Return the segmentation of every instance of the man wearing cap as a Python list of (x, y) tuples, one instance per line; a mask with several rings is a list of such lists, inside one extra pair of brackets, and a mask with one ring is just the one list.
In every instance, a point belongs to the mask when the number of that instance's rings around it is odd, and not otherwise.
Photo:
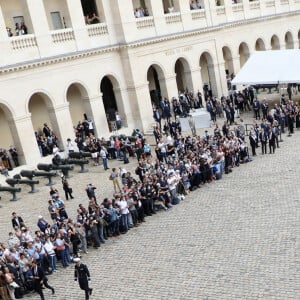
[(88, 269), (86, 265), (81, 263), (81, 262), (80, 258), (75, 258), (73, 261), (75, 262), (75, 266), (74, 279), (76, 281), (78, 280), (80, 288), (85, 291), (85, 299), (88, 300), (90, 295), (92, 294), (92, 288), (89, 288), (89, 284), (88, 281), (90, 281), (90, 274)]

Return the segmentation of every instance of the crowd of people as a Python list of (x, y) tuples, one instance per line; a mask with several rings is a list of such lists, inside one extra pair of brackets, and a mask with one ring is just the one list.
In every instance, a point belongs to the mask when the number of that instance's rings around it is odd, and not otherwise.
[(8, 36), (11, 37), (15, 35), (16, 36), (24, 35), (28, 34), (28, 29), (24, 22), (20, 22), (22, 23), (16, 23), (15, 26), (15, 34), (13, 33), (11, 28), (10, 27), (6, 27), (7, 33)]
[(137, 18), (145, 17), (149, 16), (149, 13), (147, 8), (139, 7), (137, 8), (135, 8), (134, 11), (134, 16)]
[[(155, 107), (153, 116), (157, 123), (153, 132), (157, 144), (152, 148), (140, 132), (136, 132), (134, 144), (128, 139), (124, 140), (117, 137), (112, 137), (109, 144), (103, 139), (96, 138), (92, 121), (87, 119), (79, 123), (74, 128), (77, 139), (67, 141), (67, 151), (73, 153), (77, 147), (79, 151), (89, 151), (98, 155), (92, 155), (95, 165), (101, 157), (104, 168), (108, 170), (107, 159), (117, 159), (124, 161), (127, 155), (138, 158), (134, 173), (127, 171), (124, 167), (112, 168), (108, 177), (114, 192), (111, 196), (98, 196), (96, 187), (90, 183), (85, 188), (87, 199), (86, 204), (80, 203), (75, 213), (69, 212), (65, 201), (76, 197), (66, 178), (62, 175), (62, 185), (65, 195), (61, 196), (55, 187), (50, 187), (48, 206), (49, 217), (37, 216), (37, 230), (33, 231), (27, 226), (23, 219), (14, 212), (12, 216), (12, 230), (6, 243), (0, 243), (0, 249), (2, 270), (0, 274), (0, 291), (2, 299), (8, 299), (7, 291), (11, 298), (20, 297), (23, 290), (35, 290), (41, 295), (34, 282), (34, 269), (37, 263), (44, 274), (50, 274), (67, 267), (84, 253), (88, 255), (88, 249), (92, 247), (98, 249), (107, 239), (128, 233), (131, 228), (140, 226), (147, 218), (160, 211), (167, 211), (185, 199), (186, 195), (216, 180), (221, 179), (223, 174), (230, 173), (242, 164), (252, 161), (248, 149), (247, 130), (242, 118), (237, 122), (227, 117), (226, 107), (234, 107), (235, 116), (238, 110), (241, 114), (247, 110), (253, 110), (254, 120), (248, 138), (254, 157), (260, 144), (263, 154), (267, 153), (267, 142), (269, 146), (269, 153), (274, 153), (279, 146), (279, 134), (287, 129), (291, 135), (296, 120), (296, 127), (300, 129), (300, 121), (296, 117), (299, 112), (298, 106), (294, 102), (283, 98), (270, 112), (266, 100), (260, 102), (256, 99), (251, 99), (247, 90), (219, 100), (210, 96), (206, 99), (205, 104), (208, 111), (216, 109), (219, 103), (227, 118), (220, 129), (212, 114), (213, 135), (206, 130), (203, 136), (198, 135), (190, 114), (189, 118), (192, 134), (182, 135), (178, 111), (188, 111), (195, 108), (195, 103), (202, 103), (202, 96), (199, 92), (195, 97), (192, 92), (179, 93), (179, 100), (170, 102), (167, 98), (161, 99), (159, 106)], [(51, 129), (44, 123), (43, 134), (48, 138), (51, 134)], [(259, 105), (259, 112), (256, 111), (257, 101)], [(161, 127), (161, 118), (166, 123)], [(105, 152), (106, 163), (102, 158)], [(261, 109), (264, 117), (260, 119)], [(50, 290), (54, 293), (54, 289), (48, 285)], [(185, 102), (180, 101), (185, 96)], [(71, 219), (71, 214), (76, 216)], [(179, 105), (179, 109), (173, 107)]]
[(190, 8), (191, 10), (200, 9), (204, 6), (203, 5), (200, 0), (192, 0), (190, 3)]
[(18, 167), (19, 165), (18, 151), (17, 151), (16, 147), (11, 145), (8, 150), (4, 149), (5, 148), (0, 148), (0, 173), (6, 177), (10, 176), (9, 175), (9, 171), (13, 169), (14, 167)]

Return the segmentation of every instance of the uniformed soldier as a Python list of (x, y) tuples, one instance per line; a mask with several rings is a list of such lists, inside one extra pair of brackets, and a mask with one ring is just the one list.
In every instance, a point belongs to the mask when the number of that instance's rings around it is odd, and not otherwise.
[(80, 288), (85, 291), (85, 299), (88, 300), (90, 295), (92, 294), (92, 288), (89, 288), (89, 284), (88, 281), (90, 281), (90, 274), (88, 269), (86, 265), (81, 263), (81, 262), (80, 258), (75, 258), (73, 261), (75, 262), (75, 266), (74, 279), (76, 281), (78, 280)]

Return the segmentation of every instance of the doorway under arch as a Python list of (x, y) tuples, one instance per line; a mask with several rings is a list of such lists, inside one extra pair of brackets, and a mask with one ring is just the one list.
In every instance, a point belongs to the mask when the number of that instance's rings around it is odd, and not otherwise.
[(287, 32), (285, 35), (285, 39), (286, 49), (294, 49), (294, 44), (293, 37), (291, 33), (292, 32)]
[(212, 57), (208, 52), (203, 52), (205, 53), (202, 53), (199, 60), (199, 64), (201, 69), (201, 76), (203, 84), (203, 86), (204, 96), (206, 100), (210, 96), (217, 96), (218, 92), (217, 93), (216, 78), (214, 69), (214, 65)]
[(225, 67), (226, 77), (228, 79), (234, 76), (235, 72), (234, 67), (232, 55), (232, 53), (229, 47), (225, 46), (222, 48), (223, 58), (225, 63)]
[(179, 58), (175, 63), (175, 68), (176, 78), (177, 88), (178, 92), (183, 92), (187, 90), (189, 90), (189, 91), (193, 89), (192, 84), (191, 72), (189, 64), (186, 59), (182, 58)]
[(272, 50), (280, 50), (280, 43), (279, 39), (277, 35), (273, 35), (271, 39), (271, 46)]
[(250, 53), (248, 45), (244, 42), (242, 42), (239, 47), (239, 49), (240, 65), (241, 69), (246, 62), (250, 56)]
[(114, 77), (110, 75), (107, 75), (102, 78), (100, 85), (100, 90), (102, 94), (104, 108), (107, 119), (107, 120), (110, 132), (111, 131), (113, 130), (112, 125), (116, 120), (116, 111), (120, 115), (122, 120), (122, 124), (124, 125), (125, 117), (124, 111), (120, 89), (118, 81)]
[(22, 147), (16, 127), (14, 121), (13, 123), (13, 118), (12, 114), (10, 110), (5, 104), (1, 103), (0, 104), (0, 120), (1, 142), (1, 151), (2, 153), (4, 149), (8, 155), (9, 159), (9, 160), (1, 161), (1, 164), (3, 164), (10, 169), (11, 167), (15, 167), (17, 165), (14, 165), (13, 160), (9, 154), (9, 150), (10, 146), (14, 146), (17, 150), (19, 155), (19, 163), (22, 163)]
[(85, 87), (78, 83), (73, 83), (68, 87), (66, 95), (67, 100), (69, 103), (69, 108), (72, 121), (72, 124), (75, 125), (79, 122), (77, 121), (82, 121), (87, 118), (91, 118), (90, 114), (91, 110), (90, 104), (88, 100), (88, 95), (87, 91)]
[[(41, 92), (37, 92), (31, 96), (28, 105), (28, 109), (31, 114), (32, 125), (36, 135), (37, 141), (41, 155), (45, 156), (52, 153), (53, 148), (54, 144), (63, 148), (63, 142), (61, 138), (60, 130), (58, 124), (53, 104), (49, 96)], [(47, 136), (44, 129), (45, 123), (50, 130), (50, 135), (52, 138), (53, 143), (51, 145), (51, 138)]]
[(162, 97), (166, 97), (167, 95), (164, 73), (162, 69), (159, 65), (154, 64), (149, 67), (147, 73), (147, 80), (149, 84), (149, 91), (152, 104), (153, 105), (159, 106), (159, 102), (161, 98)]
[(264, 41), (260, 38), (256, 40), (255, 46), (255, 50), (258, 51), (265, 51), (266, 49)]

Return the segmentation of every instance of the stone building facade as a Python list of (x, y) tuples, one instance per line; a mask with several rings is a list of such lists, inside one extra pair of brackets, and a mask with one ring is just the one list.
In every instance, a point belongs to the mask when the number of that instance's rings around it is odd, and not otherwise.
[(227, 79), (230, 74), (236, 74), (251, 54), (255, 51), (282, 49), (298, 49), (300, 41), (300, 0), (242, 0), (238, 1), (226, 0), (215, 1), (209, 0), (53, 0), (12, 0), (8, 1), (0, 0), (0, 111), (1, 147), (6, 148), (13, 144), (18, 148), (22, 163), (35, 164), (41, 158), (36, 143), (35, 132), (41, 131), (44, 123), (48, 123), (57, 135), (63, 146), (67, 138), (74, 138), (73, 126), (85, 115), (93, 121), (98, 136), (110, 136), (109, 115), (118, 110), (124, 125), (123, 132), (128, 133), (134, 128), (148, 129), (152, 121), (152, 102), (161, 95), (170, 98), (185, 89), (202, 91), (204, 84), (210, 89), (213, 95), (219, 97), (228, 93)]

